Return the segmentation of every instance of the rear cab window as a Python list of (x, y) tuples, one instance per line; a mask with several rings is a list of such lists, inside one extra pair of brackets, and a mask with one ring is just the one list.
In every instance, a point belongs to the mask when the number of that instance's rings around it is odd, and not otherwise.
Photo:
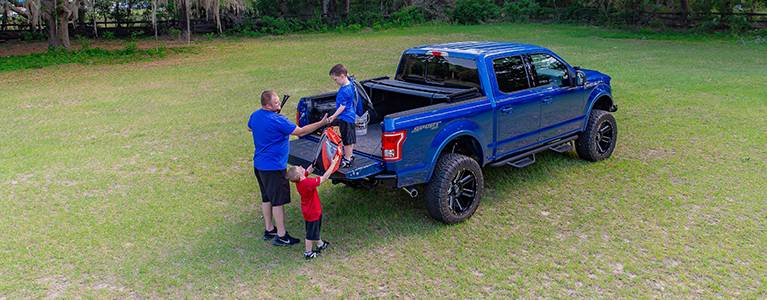
[(395, 79), (401, 81), (452, 88), (475, 88), (482, 92), (476, 60), (462, 58), (447, 56), (439, 56), (420, 54), (405, 54), (402, 58)]

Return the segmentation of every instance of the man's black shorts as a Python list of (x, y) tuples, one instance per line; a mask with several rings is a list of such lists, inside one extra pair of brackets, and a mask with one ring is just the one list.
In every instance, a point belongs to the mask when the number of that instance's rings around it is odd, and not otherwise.
[(270, 171), (258, 170), (254, 168), (255, 175), (257, 179), (260, 188), (262, 200), (264, 202), (271, 202), (272, 206), (279, 206), (290, 203), (290, 187), (289, 182), (286, 177), (286, 170), (280, 170)]
[(352, 145), (356, 144), (356, 135), (355, 124), (344, 121), (340, 119), (336, 119), (333, 124), (334, 125), (339, 127), (343, 145)]
[(320, 215), (319, 219), (313, 222), (305, 221), (306, 227), (306, 240), (315, 241), (321, 240), (320, 239), (320, 231), (321, 227), (322, 215)]

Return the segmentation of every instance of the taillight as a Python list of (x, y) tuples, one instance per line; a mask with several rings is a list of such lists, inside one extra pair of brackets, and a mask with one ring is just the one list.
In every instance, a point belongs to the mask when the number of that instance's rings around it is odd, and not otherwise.
[(425, 54), (437, 57), (447, 57), (448, 55), (448, 53), (447, 52), (435, 51), (429, 51)]
[(402, 157), (402, 146), (405, 140), (406, 136), (406, 131), (402, 130), (402, 131), (391, 132), (387, 132), (383, 133), (382, 140), (382, 155), (384, 161), (399, 161)]
[(294, 123), (299, 126), (301, 126), (300, 123), (300, 113), (297, 109), (295, 117), (296, 122)]

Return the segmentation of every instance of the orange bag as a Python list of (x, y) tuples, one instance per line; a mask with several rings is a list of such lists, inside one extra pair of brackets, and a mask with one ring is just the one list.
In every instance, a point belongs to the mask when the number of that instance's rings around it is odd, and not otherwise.
[[(315, 169), (322, 168), (321, 172), (326, 171), (331, 165), (333, 160), (336, 158), (340, 159), (344, 153), (341, 149), (341, 144), (342, 144), (340, 135), (330, 127), (324, 130), (320, 139), (318, 152), (314, 162)], [(337, 171), (340, 165), (340, 163), (334, 167), (333, 172)], [(317, 165), (316, 161), (320, 161), (321, 165)]]

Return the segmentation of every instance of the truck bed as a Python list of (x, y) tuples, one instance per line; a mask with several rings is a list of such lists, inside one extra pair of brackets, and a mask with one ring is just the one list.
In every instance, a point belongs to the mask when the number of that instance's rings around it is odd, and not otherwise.
[[(355, 158), (350, 168), (341, 168), (330, 177), (334, 179), (360, 179), (383, 171), (383, 162), (381, 158), (381, 124), (369, 124), (367, 135), (361, 136), (357, 136), (357, 143), (354, 150)], [(314, 161), (319, 142), (319, 135), (309, 135), (290, 142), (290, 148), (289, 163), (292, 165), (300, 165), (305, 167), (309, 165)], [(315, 166), (315, 173), (320, 176), (323, 171), (322, 168)]]
[(355, 152), (361, 152), (378, 158), (382, 157), (381, 148), (382, 124), (369, 124), (367, 134), (363, 136), (357, 135), (357, 142), (354, 148)]

